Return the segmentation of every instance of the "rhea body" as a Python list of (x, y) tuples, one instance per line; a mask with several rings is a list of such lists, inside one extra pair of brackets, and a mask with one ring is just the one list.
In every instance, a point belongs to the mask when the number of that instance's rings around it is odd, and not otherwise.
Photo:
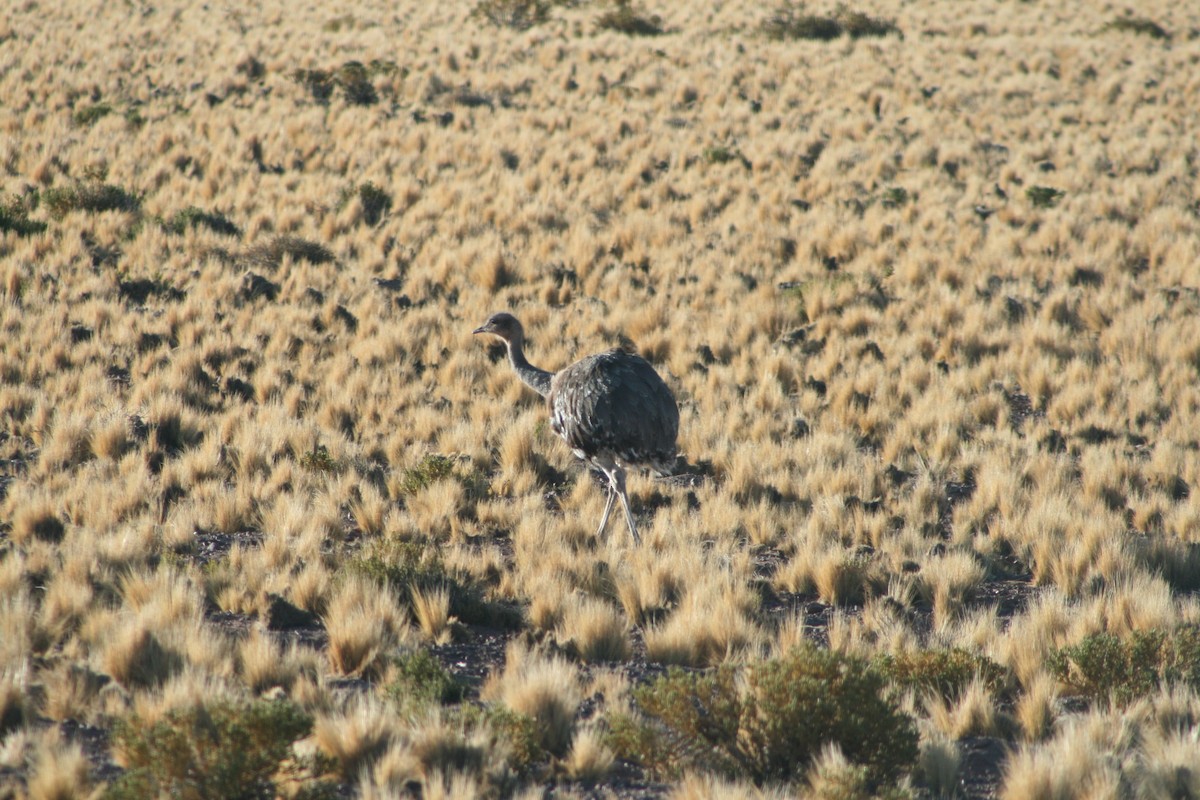
[(604, 532), (616, 499), (620, 500), (635, 545), (640, 539), (625, 487), (626, 467), (647, 466), (662, 475), (670, 475), (676, 459), (679, 411), (673, 394), (646, 359), (617, 348), (588, 356), (553, 374), (530, 364), (524, 354), (524, 328), (512, 314), (502, 312), (491, 315), (474, 333), (493, 334), (505, 342), (509, 361), (521, 381), (547, 399), (552, 429), (567, 443), (577, 457), (606, 476), (610, 489), (596, 537)]

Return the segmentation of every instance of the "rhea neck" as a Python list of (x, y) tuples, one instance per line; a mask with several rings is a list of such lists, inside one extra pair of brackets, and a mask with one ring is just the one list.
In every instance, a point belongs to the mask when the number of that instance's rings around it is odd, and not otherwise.
[(550, 389), (552, 373), (531, 365), (526, 358), (523, 351), (523, 335), (519, 334), (511, 339), (506, 340), (507, 349), (510, 362), (521, 381), (544, 397), (548, 396)]

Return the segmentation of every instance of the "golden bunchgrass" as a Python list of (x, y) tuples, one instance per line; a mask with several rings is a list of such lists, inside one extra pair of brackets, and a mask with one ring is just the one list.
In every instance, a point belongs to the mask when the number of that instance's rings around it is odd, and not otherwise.
[(535, 719), (538, 741), (549, 753), (562, 757), (568, 752), (575, 732), (574, 713), (582, 699), (578, 676), (574, 667), (562, 659), (544, 656), (515, 643), (507, 647), (505, 664), (503, 670), (490, 676), (482, 691), (483, 699), (501, 703), (513, 711)]
[[(169, 0), (152, 15), (119, 4), (15, 4), (0, 26), (0, 41), (18, 42), (0, 73), (0, 614), (1, 717), (17, 720), (0, 749), (29, 797), (90, 792), (74, 745), (40, 741), (35, 719), (103, 724), (125, 712), (242, 693), (284, 694), (332, 719), (350, 719), (343, 686), (371, 698), (398, 645), (417, 640), (471, 646), (474, 622), (453, 619), (453, 581), (520, 612), (518, 626), (586, 663), (513, 653), (485, 691), (491, 701), (541, 720), (559, 775), (602, 782), (611, 762), (593, 722), (579, 719), (582, 675), (606, 662), (713, 666), (813, 642), (862, 655), (957, 646), (994, 659), (1016, 679), (1012, 704), (975, 683), (956, 699), (912, 709), (927, 733), (922, 766), (930, 788), (953, 785), (957, 736), (997, 735), (1008, 743), (1004, 797), (1195, 793), (1176, 768), (1195, 763), (1193, 739), (1158, 726), (1170, 709), (1083, 712), (1060, 705), (1046, 660), (1098, 632), (1118, 636), (1200, 622), (1200, 386), (1197, 184), (1194, 167), (1194, 7), (1154, 0), (1130, 13), (1163, 26), (1167, 40), (1130, 31), (1120, 10), (1083, 14), (1059, 0), (1039, 5), (886, 1), (847, 8), (892, 20), (904, 36), (772, 41), (758, 27), (773, 10), (745, 2), (650, 4), (666, 33), (636, 38), (597, 28), (597, 3), (551, 3), (547, 19), (522, 32), (488, 23), (473, 0), (438, 4), (357, 0), (338, 13), (271, 0), (231, 16), (218, 7)], [(531, 361), (550, 370), (607, 347), (633, 346), (651, 360), (680, 400), (680, 445), (695, 480), (628, 479), (644, 543), (632, 548), (618, 511), (601, 541), (593, 536), (606, 496), (551, 430), (545, 406), (472, 329), (501, 308), (523, 318)], [(489, 764), (504, 748), (455, 719), (404, 720), (373, 709), (386, 735), (325, 730), (326, 749), (365, 796), (494, 794), (494, 776), (437, 756), (464, 743)], [(368, 581), (352, 563), (382, 541), (427, 548), (441, 559), (446, 589)], [(352, 60), (367, 68), (378, 102), (357, 105), (341, 86), (321, 100), (296, 70), (338, 70)], [(770, 796), (774, 789), (689, 775), (671, 786), (677, 797)], [(264, 630), (270, 594), (318, 615), (324, 633)], [(831, 753), (813, 771), (815, 795), (848, 773)], [(454, 466), (425, 482), (412, 475), (429, 455)], [(391, 202), (373, 211), (367, 183)]]
[(63, 742), (54, 735), (43, 737), (34, 750), (28, 785), (28, 797), (32, 800), (66, 800), (98, 796), (99, 792), (93, 790), (88, 760), (79, 744)]
[(331, 710), (318, 716), (313, 724), (313, 740), (321, 752), (333, 761), (337, 772), (345, 779), (354, 779), (377, 758), (384, 753), (395, 733), (397, 719), (387, 706), (376, 700), (368, 698), (360, 698), (348, 702), (344, 707)]

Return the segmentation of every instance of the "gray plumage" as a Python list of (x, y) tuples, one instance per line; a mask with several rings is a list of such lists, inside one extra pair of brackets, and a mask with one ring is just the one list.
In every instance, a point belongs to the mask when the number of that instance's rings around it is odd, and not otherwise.
[(501, 312), (493, 315), (473, 333), (491, 333), (505, 341), (511, 365), (523, 382), (547, 399), (553, 429), (571, 448), (575, 455), (607, 476), (610, 490), (597, 535), (604, 533), (615, 499), (620, 499), (634, 543), (640, 540), (625, 488), (626, 466), (648, 466), (663, 475), (670, 474), (675, 462), (679, 415), (674, 396), (652, 366), (640, 356), (615, 349), (583, 358), (555, 374), (533, 366), (524, 358), (524, 329), (513, 315)]

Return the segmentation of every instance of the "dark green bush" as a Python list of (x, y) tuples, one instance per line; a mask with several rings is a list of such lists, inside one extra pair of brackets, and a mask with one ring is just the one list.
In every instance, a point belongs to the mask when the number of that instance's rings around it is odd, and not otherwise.
[(76, 183), (71, 186), (50, 188), (41, 193), (40, 202), (45, 204), (52, 217), (59, 219), (73, 211), (80, 211), (95, 213), (112, 210), (135, 211), (140, 207), (140, 199), (122, 188), (114, 185), (98, 182)]
[(356, 105), (372, 105), (378, 101), (378, 94), (371, 80), (371, 76), (366, 66), (356, 61), (348, 61), (338, 68), (334, 74), (334, 80), (343, 93), (347, 102)]
[(392, 207), (392, 199), (387, 193), (370, 182), (366, 182), (342, 191), (338, 203), (339, 208), (344, 206), (353, 198), (357, 196), (363, 209), (363, 220), (369, 225), (376, 225)]
[(236, 236), (240, 234), (240, 229), (224, 215), (217, 212), (208, 212), (194, 206), (189, 206), (174, 215), (171, 219), (163, 223), (164, 229), (173, 234), (182, 235), (186, 230), (196, 227), (203, 227), (221, 235)]
[(481, 0), (472, 11), (472, 16), (479, 17), (494, 25), (519, 30), (526, 30), (548, 20), (551, 3), (547, 0)]
[(335, 88), (340, 90), (347, 103), (358, 105), (372, 105), (380, 99), (371, 79), (376, 75), (396, 72), (395, 62), (374, 59), (365, 65), (355, 60), (348, 61), (337, 67), (330, 69), (298, 69), (293, 71), (291, 75), (292, 80), (305, 88), (313, 99), (320, 103), (329, 102)]
[(532, 717), (499, 705), (489, 705), (481, 706), (464, 704), (460, 709), (461, 718), (470, 726), (485, 724), (492, 731), (496, 742), (504, 743), (508, 750), (508, 765), (520, 774), (528, 774), (534, 765), (546, 761), (548, 754), (541, 744), (542, 738), (537, 721)]
[(0, 205), (0, 233), (11, 231), (22, 237), (29, 236), (44, 232), (47, 227), (46, 223), (28, 219), (28, 211), (17, 197), (9, 201)]
[(252, 266), (275, 268), (279, 266), (286, 255), (293, 260), (303, 260), (315, 265), (326, 263), (334, 259), (333, 253), (321, 244), (292, 235), (279, 235), (266, 242), (253, 245), (244, 252), (242, 259)]
[(821, 41), (828, 41), (845, 34), (855, 39), (868, 36), (879, 37), (900, 32), (893, 21), (875, 17), (840, 6), (832, 16), (805, 13), (803, 3), (785, 2), (762, 23), (762, 30), (769, 39), (778, 41), (799, 39)]
[(596, 23), (597, 28), (603, 30), (610, 30), (628, 35), (649, 36), (656, 36), (663, 33), (661, 18), (657, 15), (649, 15), (634, 8), (631, 0), (614, 0), (612, 8), (598, 16)]
[(1035, 208), (1051, 208), (1055, 206), (1060, 199), (1064, 196), (1065, 192), (1051, 187), (1041, 186), (1031, 186), (1026, 189), (1026, 196)]
[(1155, 39), (1165, 40), (1170, 38), (1169, 32), (1156, 22), (1148, 18), (1127, 16), (1118, 18), (1110, 21), (1103, 26), (1102, 32), (1111, 31), (1126, 32), (1147, 35)]
[(340, 471), (341, 465), (330, 454), (326, 446), (314, 444), (313, 448), (302, 455), (299, 462), (302, 467), (313, 472), (336, 473)]
[(1109, 701), (1121, 706), (1153, 693), (1164, 683), (1182, 683), (1200, 689), (1200, 626), (1186, 625), (1169, 632), (1159, 629), (1139, 631), (1124, 639), (1109, 633), (1094, 634), (1075, 645), (1055, 651), (1050, 658), (1049, 665), (1054, 675), (1077, 693), (1093, 701)]
[(387, 694), (401, 707), (456, 703), (462, 700), (465, 693), (464, 685), (443, 668), (434, 656), (428, 650), (420, 649), (397, 658), (394, 663), (398, 675), (387, 688)]
[(909, 197), (907, 190), (902, 187), (890, 187), (883, 192), (881, 199), (881, 204), (886, 208), (896, 208), (908, 201)]
[(449, 456), (438, 454), (428, 454), (417, 465), (404, 471), (400, 483), (399, 490), (406, 495), (414, 494), (443, 479), (453, 478), (459, 481), (470, 496), (478, 498), (486, 495), (488, 484), (486, 476), (471, 467), (465, 470), (456, 469), (456, 460)]
[(318, 776), (293, 760), (292, 744), (310, 733), (313, 718), (287, 700), (271, 701), (261, 700), (247, 703), (220, 702), (171, 711), (160, 721), (150, 725), (134, 715), (117, 722), (113, 730), (113, 746), (122, 753), (128, 770), (104, 792), (107, 798), (173, 797), (184, 800), (273, 798), (278, 795), (277, 776), (290, 766), (293, 778), (312, 781)]
[(975, 654), (957, 648), (947, 650), (925, 650), (899, 654), (885, 654), (874, 659), (874, 664), (883, 677), (901, 691), (910, 689), (920, 692), (934, 692), (946, 700), (958, 695), (977, 675), (995, 695), (1005, 691), (1009, 682), (1009, 675), (1002, 666), (985, 656)]
[(793, 780), (802, 776), (826, 743), (836, 743), (851, 763), (865, 767), (871, 783), (881, 786), (893, 782), (911, 767), (918, 753), (915, 723), (887, 697), (884, 676), (863, 659), (814, 648), (800, 648), (783, 658), (755, 663), (742, 668), (723, 666), (706, 673), (689, 673), (678, 669), (633, 692), (639, 713), (610, 718), (610, 741), (618, 755), (670, 776), (691, 767), (764, 782)]
[(87, 105), (75, 109), (72, 115), (72, 119), (75, 125), (82, 127), (90, 125), (101, 118), (113, 112), (112, 106), (106, 102), (101, 102), (93, 104)]
[(892, 33), (901, 33), (893, 21), (880, 18), (872, 17), (862, 12), (849, 10), (842, 8), (837, 12), (837, 20), (843, 30), (850, 38), (855, 39), (869, 36), (874, 37), (882, 37)]

